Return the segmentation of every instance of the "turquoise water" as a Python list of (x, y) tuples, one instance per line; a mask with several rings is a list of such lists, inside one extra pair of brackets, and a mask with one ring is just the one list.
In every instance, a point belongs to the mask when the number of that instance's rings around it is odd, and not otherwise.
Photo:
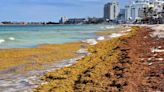
[(85, 39), (94, 38), (95, 36), (94, 32), (100, 31), (102, 30), (111, 28), (111, 26), (109, 25), (56, 25), (52, 26), (0, 26), (0, 48), (20, 48), (35, 47), (41, 44), (59, 44), (69, 42), (80, 41)]

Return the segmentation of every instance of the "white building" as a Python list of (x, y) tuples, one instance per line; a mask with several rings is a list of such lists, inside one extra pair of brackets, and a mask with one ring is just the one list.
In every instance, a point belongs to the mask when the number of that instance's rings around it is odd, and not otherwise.
[(117, 20), (117, 18), (119, 14), (120, 9), (119, 6), (119, 2), (116, 0), (112, 0), (112, 1), (106, 4), (105, 3), (104, 10), (104, 19), (107, 20)]
[(164, 0), (136, 0), (134, 1), (130, 4), (126, 6), (125, 7), (126, 11), (125, 12), (125, 19), (128, 21), (129, 20), (133, 21), (137, 19), (142, 18), (144, 16), (143, 9), (144, 7), (148, 7), (152, 6), (157, 13), (162, 11), (163, 9)]
[(125, 6), (126, 11), (125, 12), (125, 19), (128, 20), (135, 20), (141, 17), (143, 17), (143, 8), (149, 6), (149, 0), (137, 0), (132, 3), (132, 4)]
[(164, 0), (151, 0), (151, 1), (154, 6), (155, 11), (157, 12), (161, 12), (163, 10)]

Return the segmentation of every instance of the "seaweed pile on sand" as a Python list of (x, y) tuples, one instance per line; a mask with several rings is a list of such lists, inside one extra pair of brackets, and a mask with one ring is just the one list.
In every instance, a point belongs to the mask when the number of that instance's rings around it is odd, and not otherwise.
[(164, 58), (164, 53), (159, 53), (151, 52), (151, 48), (159, 46), (164, 49), (164, 42), (162, 39), (152, 38), (149, 34), (153, 31), (147, 28), (132, 27), (132, 30), (128, 34), (121, 37), (115, 38), (111, 40), (102, 41), (94, 46), (90, 46), (89, 49), (90, 55), (85, 57), (72, 66), (66, 67), (56, 71), (48, 73), (42, 78), (45, 81), (47, 81), (47, 84), (42, 85), (33, 91), (40, 92), (164, 92), (164, 66), (162, 58)]
[[(91, 54), (78, 61), (79, 62), (69, 67), (63, 68), (54, 72), (47, 73), (42, 79), (48, 82), (47, 84), (41, 86), (34, 90), (37, 91), (43, 92), (52, 91), (60, 92), (67, 91), (69, 92), (74, 91), (99, 91), (106, 90), (110, 84), (111, 80), (109, 80), (111, 76), (110, 72), (113, 68), (112, 66), (114, 62), (118, 62), (121, 54), (121, 50), (120, 50), (119, 46), (122, 42), (121, 39), (123, 38), (113, 38), (115, 39), (103, 41), (98, 43), (98, 44), (89, 47), (89, 52), (93, 54)], [(133, 32), (129, 32), (129, 35), (128, 34), (125, 38), (129, 36), (130, 37), (134, 32), (133, 30)]]
[(0, 49), (0, 73), (2, 75), (1, 73), (19, 73), (31, 71), (31, 70), (44, 69), (44, 65), (52, 64), (56, 62), (60, 61), (64, 59), (68, 59), (73, 58), (77, 56), (75, 52), (80, 48), (81, 44), (80, 42), (74, 42), (74, 43), (56, 44), (42, 45), (36, 48), (28, 48), (4, 49)]

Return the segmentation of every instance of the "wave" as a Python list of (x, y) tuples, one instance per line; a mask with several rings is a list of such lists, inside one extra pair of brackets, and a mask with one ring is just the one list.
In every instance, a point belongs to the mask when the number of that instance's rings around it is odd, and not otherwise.
[(0, 44), (4, 42), (6, 41), (4, 39), (0, 39)]
[(104, 30), (109, 29), (116, 28), (113, 26), (101, 26), (103, 27), (99, 27)]
[(10, 37), (5, 40), (5, 39), (0, 39), (0, 44), (4, 43), (4, 41), (5, 43), (7, 39), (8, 40), (14, 41), (16, 39), (14, 37)]
[(14, 40), (16, 39), (13, 37), (9, 37), (8, 39), (13, 41)]
[(91, 45), (95, 45), (99, 42), (96, 41), (96, 39), (85, 39), (87, 40), (83, 40), (82, 42), (87, 43)]

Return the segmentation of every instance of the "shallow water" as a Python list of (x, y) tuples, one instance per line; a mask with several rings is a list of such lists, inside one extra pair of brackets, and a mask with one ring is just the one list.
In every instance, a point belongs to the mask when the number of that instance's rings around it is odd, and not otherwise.
[(108, 25), (54, 25), (52, 26), (0, 26), (0, 48), (22, 48), (31, 47), (35, 47), (41, 44), (59, 44), (67, 42), (71, 42), (78, 41), (91, 38), (94, 38), (95, 36), (93, 33), (98, 31), (112, 28), (114, 26)]

